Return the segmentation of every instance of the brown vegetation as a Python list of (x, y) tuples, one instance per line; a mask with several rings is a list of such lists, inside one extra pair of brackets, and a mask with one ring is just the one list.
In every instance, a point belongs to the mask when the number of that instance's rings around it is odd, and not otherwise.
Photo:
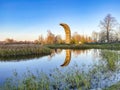
[[(56, 35), (54, 34), (50, 31), (48, 31), (47, 37), (44, 38), (41, 34), (38, 39), (39, 40), (35, 40), (34, 43), (41, 44), (65, 44), (65, 40), (61, 38), (61, 35)], [(81, 35), (76, 32), (71, 36), (71, 40), (70, 43), (73, 44), (77, 44), (88, 43), (93, 42), (92, 38), (90, 36), (82, 35)]]

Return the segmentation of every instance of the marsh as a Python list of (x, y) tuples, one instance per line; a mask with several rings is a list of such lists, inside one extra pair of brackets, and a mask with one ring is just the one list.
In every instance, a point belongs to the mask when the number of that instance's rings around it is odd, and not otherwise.
[[(49, 55), (41, 57), (37, 57), (25, 59), (20, 58), (19, 60), (15, 59), (11, 60), (1, 60), (0, 63), (0, 83), (2, 86), (5, 82), (7, 78), (11, 78), (12, 77), (14, 72), (17, 72), (18, 75), (21, 76), (26, 72), (29, 70), (29, 71), (35, 75), (36, 75), (36, 71), (43, 72), (47, 75), (50, 75), (54, 73), (56, 68), (60, 70), (61, 74), (62, 73), (67, 71), (70, 74), (77, 70), (79, 70), (80, 74), (84, 73), (86, 76), (87, 74), (90, 80), (88, 80), (90, 84), (89, 88), (103, 88), (108, 87), (116, 83), (120, 80), (119, 75), (120, 75), (119, 71), (120, 73), (119, 67), (120, 69), (120, 61), (119, 63), (120, 57), (120, 51), (110, 50), (92, 49), (81, 50), (63, 49), (54, 49), (51, 55)], [(18, 78), (22, 80), (22, 77)], [(76, 67), (77, 64), (77, 69)], [(72, 67), (72, 71), (71, 69)], [(12, 79), (14, 79), (13, 77)]]

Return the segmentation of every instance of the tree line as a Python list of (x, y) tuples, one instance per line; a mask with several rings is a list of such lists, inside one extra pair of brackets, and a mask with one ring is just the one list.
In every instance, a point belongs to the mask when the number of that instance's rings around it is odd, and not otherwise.
[[(96, 42), (101, 43), (107, 43), (116, 42), (120, 42), (120, 25), (117, 21), (115, 17), (114, 17), (110, 14), (108, 14), (102, 21), (101, 19), (99, 26), (101, 30), (100, 32), (94, 31), (93, 31), (91, 36), (93, 37), (91, 37), (86, 35), (82, 35), (76, 32), (74, 32), (71, 36), (71, 44), (75, 44), (90, 43)], [(39, 36), (37, 40), (33, 41), (17, 41), (13, 39), (8, 38), (3, 42), (8, 43), (19, 43), (17, 44), (26, 43), (24, 44), (28, 43), (43, 44), (63, 44), (65, 43), (65, 39), (62, 39), (61, 35), (56, 35), (49, 30), (47, 31), (47, 35), (48, 36), (44, 37), (41, 35)]]
[[(35, 43), (44, 44), (65, 44), (65, 39), (62, 39), (61, 35), (57, 35), (53, 34), (50, 30), (48, 32), (47, 30), (47, 35), (48, 36), (44, 37), (41, 35), (39, 36), (37, 40), (35, 40)], [(80, 35), (79, 33), (75, 32), (74, 33), (71, 38), (71, 44), (76, 44), (87, 43), (92, 42), (92, 38), (90, 36), (84, 35)]]
[(92, 34), (92, 38), (94, 42), (104, 43), (119, 42), (120, 42), (120, 25), (117, 21), (115, 17), (114, 17), (110, 14), (109, 14), (101, 21), (100, 22), (99, 26), (101, 30), (100, 32), (93, 31)]
[[(0, 44), (35, 44), (33, 43), (38, 44), (65, 44), (65, 39), (62, 39), (61, 35), (57, 35), (53, 34), (49, 29), (47, 32), (47, 36), (45, 37), (42, 36), (44, 35), (39, 35), (38, 39), (37, 39), (33, 41), (25, 41), (27, 40), (23, 41), (18, 41), (12, 38), (7, 38), (2, 42), (0, 42)], [(91, 37), (86, 35), (80, 35), (80, 34), (76, 32), (75, 31), (71, 37), (71, 44), (76, 44), (89, 43), (93, 41)]]

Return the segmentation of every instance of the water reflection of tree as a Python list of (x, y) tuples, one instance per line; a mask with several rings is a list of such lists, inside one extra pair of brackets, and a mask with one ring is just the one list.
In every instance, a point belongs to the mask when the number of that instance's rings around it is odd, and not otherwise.
[(53, 56), (54, 58), (55, 54), (60, 54), (62, 51), (62, 49), (56, 49), (52, 50), (52, 51), (51, 55), (48, 56), (49, 60), (52, 59)]
[(86, 54), (87, 55), (90, 50), (82, 49), (84, 50), (72, 50), (73, 55), (76, 57), (82, 54)]
[(92, 56), (93, 54), (93, 60), (95, 60), (100, 57), (99, 52), (100, 54), (100, 50), (98, 49), (93, 49)]
[[(74, 50), (66, 49), (65, 52), (66, 52), (66, 56), (64, 62), (61, 66), (66, 66), (70, 63), (71, 59), (71, 54), (72, 52), (75, 57), (76, 57), (82, 54), (86, 54), (87, 55), (90, 50), (82, 49), (84, 50)], [(62, 50), (63, 49), (54, 49), (51, 55), (50, 54), (48, 58), (51, 59), (53, 58), (51, 57), (53, 57), (57, 54), (61, 54)]]
[(100, 54), (101, 58), (104, 62), (102, 63), (106, 64), (107, 67), (105, 68), (109, 68), (108, 69), (113, 71), (117, 68), (118, 64), (117, 66), (119, 59), (120, 56), (119, 51), (107, 50), (101, 50)]
[(109, 86), (112, 85), (112, 84), (117, 82), (120, 81), (120, 78), (118, 78), (120, 74), (120, 60), (119, 62), (120, 53), (119, 51), (109, 50), (99, 50), (99, 55), (100, 59), (96, 65), (95, 63), (94, 67), (93, 65), (88, 74), (89, 79), (90, 77), (91, 87), (97, 87), (104, 88)]
[[(71, 57), (71, 50), (70, 49), (66, 49), (65, 52), (66, 52), (66, 56), (64, 62), (61, 66), (64, 67), (62, 66), (66, 66), (70, 63)], [(50, 54), (48, 58), (51, 59), (53, 58), (51, 57), (53, 57), (57, 54), (61, 54), (62, 50), (63, 49), (54, 49), (51, 55)]]
[(55, 53), (58, 54), (60, 54), (62, 51), (62, 49), (55, 49)]

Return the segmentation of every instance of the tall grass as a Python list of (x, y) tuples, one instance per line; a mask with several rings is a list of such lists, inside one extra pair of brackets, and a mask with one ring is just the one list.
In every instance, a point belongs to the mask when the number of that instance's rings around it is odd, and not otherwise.
[(107, 49), (120, 50), (120, 44), (119, 43), (113, 44), (109, 44), (111, 43), (107, 44), (59, 44), (45, 45), (48, 47), (54, 49), (59, 49), (57, 48), (62, 49)]
[(79, 71), (81, 70), (75, 70), (71, 68), (68, 68), (72, 70), (71, 71), (67, 71), (67, 70), (63, 72), (59, 69), (57, 68), (52, 72), (48, 74), (47, 74), (42, 71), (37, 71), (36, 74), (34, 74), (28, 70), (29, 71), (24, 74), (20, 76), (22, 77), (20, 80), (19, 76), (20, 77), (17, 72), (14, 72), (14, 76), (10, 78), (8, 78), (3, 86), (1, 86), (1, 89), (6, 90), (69, 90), (73, 89), (88, 90), (90, 89), (90, 85), (89, 76), (88, 78), (85, 74), (85, 73)]
[[(103, 80), (107, 80), (107, 81), (106, 85), (108, 82), (111, 83), (113, 82), (110, 80), (109, 80), (112, 75), (113, 74), (109, 71), (103, 66), (95, 66), (97, 67), (91, 70), (87, 73), (81, 70), (80, 68), (76, 67), (68, 68), (67, 70), (63, 71), (57, 68), (52, 72), (48, 74), (47, 74), (42, 71), (37, 71), (37, 72), (33, 74), (33, 73), (29, 71), (22, 75), (18, 75), (18, 73), (16, 72), (14, 72), (14, 76), (10, 78), (7, 79), (4, 85), (0, 86), (0, 90), (89, 90), (93, 89), (97, 90), (99, 88), (104, 88), (104, 87), (108, 90), (111, 90), (106, 88), (110, 87), (109, 86), (109, 83), (108, 86), (103, 86), (101, 85), (105, 85), (101, 83), (102, 81)], [(110, 89), (113, 90), (115, 89)], [(90, 68), (89, 66), (88, 68)]]
[(36, 55), (42, 55), (40, 56), (45, 55), (51, 54), (51, 50), (49, 48), (38, 45), (32, 44), (33, 45), (29, 44), (20, 45), (16, 44), (18, 45), (0, 45), (0, 55), (1, 59), (12, 57), (24, 56), (29, 55), (27, 56)]
[[(110, 80), (110, 78), (111, 76), (115, 78), (117, 76), (113, 76), (111, 75), (115, 75), (116, 71), (118, 74), (120, 71), (119, 59), (118, 56), (119, 56), (118, 53), (114, 53), (113, 51), (108, 52), (105, 50), (103, 51), (102, 51), (100, 55), (102, 56), (101, 61), (100, 63), (99, 61), (99, 65), (95, 65), (94, 67), (87, 67), (91, 70), (89, 72), (85, 72), (80, 68), (76, 65), (65, 70), (61, 70), (57, 68), (48, 74), (47, 74), (42, 71), (37, 71), (36, 74), (33, 74), (33, 73), (29, 71), (22, 75), (18, 75), (18, 73), (16, 72), (14, 72), (14, 77), (8, 78), (3, 86), (0, 87), (0, 90), (87, 90), (99, 88), (107, 87), (110, 85), (104, 86), (101, 83), (102, 80), (109, 82), (111, 86), (112, 80)], [(23, 78), (18, 78), (21, 76)], [(36, 47), (38, 47), (37, 45)]]
[[(110, 80), (109, 79), (114, 72), (109, 70), (107, 67), (102, 64), (100, 65), (95, 65), (92, 67), (88, 66), (88, 69), (89, 67), (90, 71), (86, 72), (76, 65), (73, 66), (63, 70), (56, 68), (52, 71), (48, 73), (47, 74), (42, 71), (36, 71), (36, 73), (33, 73), (28, 70), (27, 72), (22, 75), (18, 75), (18, 73), (16, 72), (14, 72), (13, 77), (7, 79), (4, 85), (0, 87), (1, 90), (89, 90), (93, 89), (97, 90), (98, 88), (102, 88), (106, 87), (102, 85), (105, 85), (101, 83), (103, 79), (104, 80), (108, 80), (107, 82), (109, 81), (109, 83), (113, 81)], [(107, 88), (109, 86), (108, 84)], [(84, 65), (83, 66), (84, 68)]]
[(117, 83), (107, 88), (103, 89), (104, 90), (120, 90), (120, 82)]

